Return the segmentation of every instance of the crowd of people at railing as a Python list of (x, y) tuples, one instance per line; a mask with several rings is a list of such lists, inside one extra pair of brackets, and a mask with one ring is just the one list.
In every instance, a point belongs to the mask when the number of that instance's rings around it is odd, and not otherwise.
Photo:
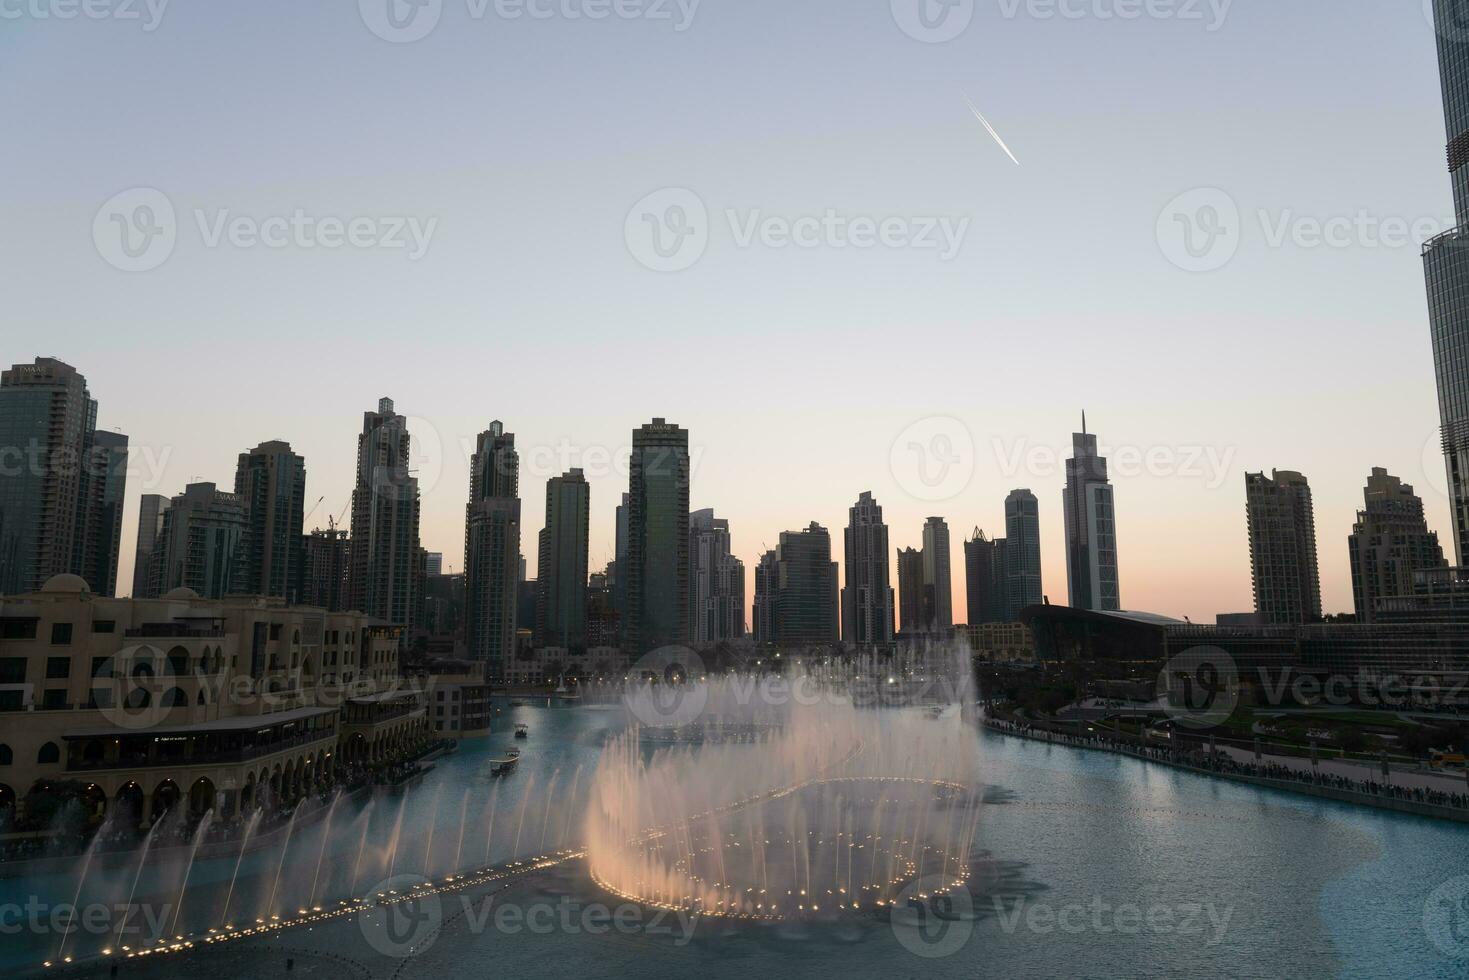
[(1108, 750), (1171, 765), (1182, 766), (1233, 776), (1291, 782), (1376, 798), (1387, 798), (1426, 805), (1460, 809), (1469, 808), (1469, 792), (1451, 792), (1420, 787), (1410, 787), (1372, 779), (1359, 779), (1321, 771), (1316, 767), (1300, 768), (1269, 761), (1242, 762), (1221, 751), (1210, 751), (1206, 743), (1195, 743), (1192, 747), (1163, 746), (1115, 738), (1093, 732), (1084, 735), (1056, 731), (1037, 725), (997, 718), (988, 718), (985, 723), (988, 727), (1005, 733), (1077, 747)]

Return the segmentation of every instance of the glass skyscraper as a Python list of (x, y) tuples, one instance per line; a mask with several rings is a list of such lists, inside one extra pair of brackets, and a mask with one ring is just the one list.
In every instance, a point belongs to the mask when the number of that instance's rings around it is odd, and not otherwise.
[(1084, 415), (1082, 433), (1073, 433), (1073, 456), (1066, 463), (1067, 481), (1063, 495), (1068, 567), (1069, 604), (1074, 608), (1102, 611), (1120, 611), (1120, 596), (1113, 491), (1107, 477), (1107, 460), (1099, 455), (1096, 435), (1087, 432)]
[(689, 506), (690, 468), (687, 431), (658, 417), (633, 432), (628, 509), (628, 542), (626, 650), (635, 656), (661, 647), (689, 642)]
[(586, 647), (586, 597), (587, 593), (590, 490), (582, 469), (572, 469), (568, 473), (548, 480), (546, 489), (545, 526), (540, 533), (538, 544), (537, 599), (534, 638), (536, 648), (555, 647), (579, 651)]
[(1008, 604), (1007, 621), (1014, 622), (1019, 620), (1019, 611), (1029, 606), (1041, 604), (1043, 600), (1040, 535), (1037, 497), (1028, 489), (1018, 489), (1011, 492), (1005, 502), (1006, 522), (1006, 592)]
[(1469, 246), (1469, 165), (1469, 0), (1433, 0), (1447, 136), (1447, 161), (1452, 183), (1457, 227), (1425, 244), (1423, 252), (1441, 420), (1442, 447), (1445, 454), (1453, 518), (1455, 542), (1459, 565), (1469, 561)]

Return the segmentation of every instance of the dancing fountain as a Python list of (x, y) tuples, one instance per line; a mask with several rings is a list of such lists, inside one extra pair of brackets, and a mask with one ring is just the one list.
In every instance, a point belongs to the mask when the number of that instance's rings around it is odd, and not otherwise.
[(901, 894), (935, 896), (963, 886), (970, 873), (970, 853), (979, 818), (978, 745), (969, 716), (973, 698), (967, 659), (954, 651), (898, 669), (873, 662), (791, 669), (781, 674), (688, 677), (678, 690), (651, 683), (629, 692), (628, 706), (635, 719), (653, 728), (634, 726), (607, 745), (595, 775), (585, 833), (590, 874), (601, 887), (625, 899), (660, 908), (748, 920), (822, 919), (892, 906)]

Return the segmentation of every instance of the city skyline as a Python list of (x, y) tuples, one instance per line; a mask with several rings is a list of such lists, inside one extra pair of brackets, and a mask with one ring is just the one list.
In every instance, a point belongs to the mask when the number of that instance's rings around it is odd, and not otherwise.
[[(1039, 508), (1041, 532), (1041, 562), (1044, 582), (1041, 594), (1044, 599), (1059, 605), (1067, 604), (1065, 595), (1053, 594), (1056, 581), (1054, 574), (1069, 575), (1064, 512), (1062, 507), (1053, 508), (1056, 514), (1041, 501)], [(1354, 612), (1355, 607), (1350, 560), (1351, 534), (1355, 525), (1356, 507), (1353, 508), (1353, 522), (1347, 525), (1341, 536), (1341, 553), (1339, 557), (1332, 554), (1332, 542), (1328, 539), (1329, 529), (1317, 526), (1317, 542), (1321, 557), (1319, 562), (1323, 597), (1330, 592), (1325, 583), (1336, 577), (1343, 579), (1345, 591), (1340, 607), (1333, 605), (1330, 600), (1323, 601), (1323, 612), (1329, 614)], [(127, 517), (123, 534), (129, 545), (120, 549), (117, 559), (117, 590), (119, 594), (130, 594), (128, 583), (135, 581), (135, 563), (137, 559), (132, 542), (137, 541), (137, 516), (145, 498), (156, 496), (143, 489), (134, 490), (134, 484), (128, 482)], [(936, 516), (948, 522), (948, 517), (956, 508), (948, 507), (943, 515), (930, 515), (922, 519), (914, 534), (911, 529), (890, 520), (892, 543), (889, 549), (890, 579), (894, 584), (898, 581), (899, 553), (909, 546), (922, 550), (925, 528)], [(601, 571), (615, 556), (613, 551), (616, 515), (612, 512), (605, 524), (599, 517), (596, 504), (590, 504), (589, 543), (605, 542), (605, 558), (596, 551), (594, 543), (589, 546), (588, 572)], [(969, 622), (966, 570), (962, 561), (955, 560), (951, 555), (949, 562), (952, 615), (953, 623)], [(1197, 614), (1152, 606), (1123, 604), (1122, 609), (1159, 613), (1181, 619), (1209, 622), (1218, 614), (1228, 613), (1233, 608), (1242, 609), (1252, 605), (1252, 601), (1219, 602), (1219, 608)], [(627, 460), (617, 461), (615, 450), (600, 450), (596, 447), (586, 447), (580, 451), (591, 457), (605, 462), (600, 482), (615, 481), (628, 471)], [(304, 530), (307, 534), (322, 527), (319, 521), (322, 507), (331, 497), (331, 492), (317, 493), (320, 488), (310, 485), (305, 488), (304, 499), (314, 500), (321, 498), (315, 507), (305, 506)], [(311, 469), (311, 461), (291, 451), (290, 443), (287, 439), (274, 437), (260, 442), (256, 448), (232, 454), (239, 461), (268, 448), (284, 450), (303, 469)], [(528, 567), (527, 579), (535, 580), (539, 572), (534, 536), (540, 528), (530, 528), (526, 530), (532, 537), (530, 546), (522, 540), (520, 561)], [(420, 549), (430, 553), (441, 551), (463, 558), (462, 544), (467, 529), (461, 520), (457, 533), (462, 549), (456, 553), (449, 546), (437, 547), (437, 541), (431, 541), (420, 532)], [(564, 442), (554, 446), (533, 447), (531, 457), (549, 460), (564, 457), (568, 451), (577, 451), (568, 443)], [(695, 445), (690, 454), (691, 483), (690, 500), (698, 500), (698, 467), (705, 447)], [(742, 561), (741, 552), (749, 548), (739, 527), (727, 518), (722, 523), (729, 523), (733, 557)], [(1243, 571), (1247, 591), (1251, 574), (1250, 567), (1248, 531), (1243, 521), (1244, 499), (1239, 497), (1245, 556)], [(447, 457), (426, 459), (435, 473), (435, 485), (441, 484), (449, 461)], [(1062, 553), (1058, 556), (1052, 553), (1053, 549), (1045, 544), (1049, 539), (1048, 528), (1057, 515), (1062, 519), (1054, 549)], [(188, 486), (214, 481), (194, 480), (176, 492), (161, 494), (165, 507), (171, 498), (182, 494)], [(758, 566), (766, 549), (760, 548), (752, 551), (748, 564), (752, 568)], [(384, 411), (396, 414), (392, 399), (383, 398), (379, 413), (366, 413), (371, 417)], [(991, 524), (996, 528), (1005, 528), (1005, 501), (1001, 500), (999, 505), (1000, 517)], [(752, 624), (753, 593), (747, 593), (744, 609)], [(409, 430), (409, 443), (413, 444), (412, 423), (416, 420), (422, 425), (423, 419), (409, 416), (396, 416), (407, 419)], [(1062, 473), (1061, 481), (1065, 482), (1065, 465), (1070, 465), (1057, 454), (1055, 467)], [(778, 541), (781, 534), (801, 525), (800, 520), (792, 520), (789, 526), (775, 532), (774, 539)], [(410, 472), (416, 474), (421, 471), (411, 463), (421, 461), (410, 448)], [(841, 585), (845, 589), (846, 577), (845, 562), (839, 561)], [(442, 435), (434, 430), (432, 442), (437, 446), (444, 445)], [(1431, 495), (1425, 495), (1425, 513), (1432, 514)], [(916, 506), (908, 508), (910, 513), (928, 513), (928, 508)], [(895, 466), (889, 475), (895, 478), (904, 475)], [(1086, 445), (1092, 446), (1098, 437), (1089, 434)], [(548, 486), (559, 477), (554, 475), (547, 477), (544, 486)], [(1102, 456), (1107, 455), (1107, 444), (1103, 442), (1099, 451)], [(1073, 434), (1073, 442), (1080, 446), (1081, 434)], [(898, 608), (895, 584), (894, 613), (896, 618)], [(1438, 531), (1429, 517), (1429, 529), (1432, 533)], [(301, 499), (302, 492), (298, 485), (293, 495)], [(955, 500), (973, 496), (972, 489)], [(522, 501), (528, 491), (521, 487), (519, 493)], [(1369, 474), (1383, 468), (1374, 466), (1368, 469)], [(833, 523), (838, 527), (845, 527), (845, 520)], [(691, 446), (697, 442), (690, 433)], [(626, 495), (624, 491), (617, 496), (619, 500)], [(350, 517), (350, 506), (344, 510)], [(458, 562), (451, 561), (449, 565), (458, 566)], [(1319, 492), (1313, 483), (1313, 493)], [(905, 531), (911, 532), (911, 537), (905, 536)], [(517, 624), (529, 628), (531, 624)], [(241, 561), (248, 563), (248, 559), (242, 557)], [(241, 577), (250, 573), (241, 571)], [(140, 441), (133, 438), (134, 446)], [(337, 516), (328, 514), (334, 521)], [(97, 430), (105, 436), (105, 430)], [(596, 481), (588, 479), (589, 485)], [(817, 524), (826, 525), (818, 519)], [(1023, 608), (1024, 601), (1017, 604)], [(951, 423), (952, 419), (942, 420)]]

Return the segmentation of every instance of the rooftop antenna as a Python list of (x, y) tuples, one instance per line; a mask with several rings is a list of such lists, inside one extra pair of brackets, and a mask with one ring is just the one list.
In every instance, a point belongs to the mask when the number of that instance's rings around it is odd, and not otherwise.
[(1083, 423), (1082, 428), (1082, 434), (1085, 435), (1087, 434), (1087, 428), (1086, 413), (1084, 409), (1082, 412), (1082, 419)]

